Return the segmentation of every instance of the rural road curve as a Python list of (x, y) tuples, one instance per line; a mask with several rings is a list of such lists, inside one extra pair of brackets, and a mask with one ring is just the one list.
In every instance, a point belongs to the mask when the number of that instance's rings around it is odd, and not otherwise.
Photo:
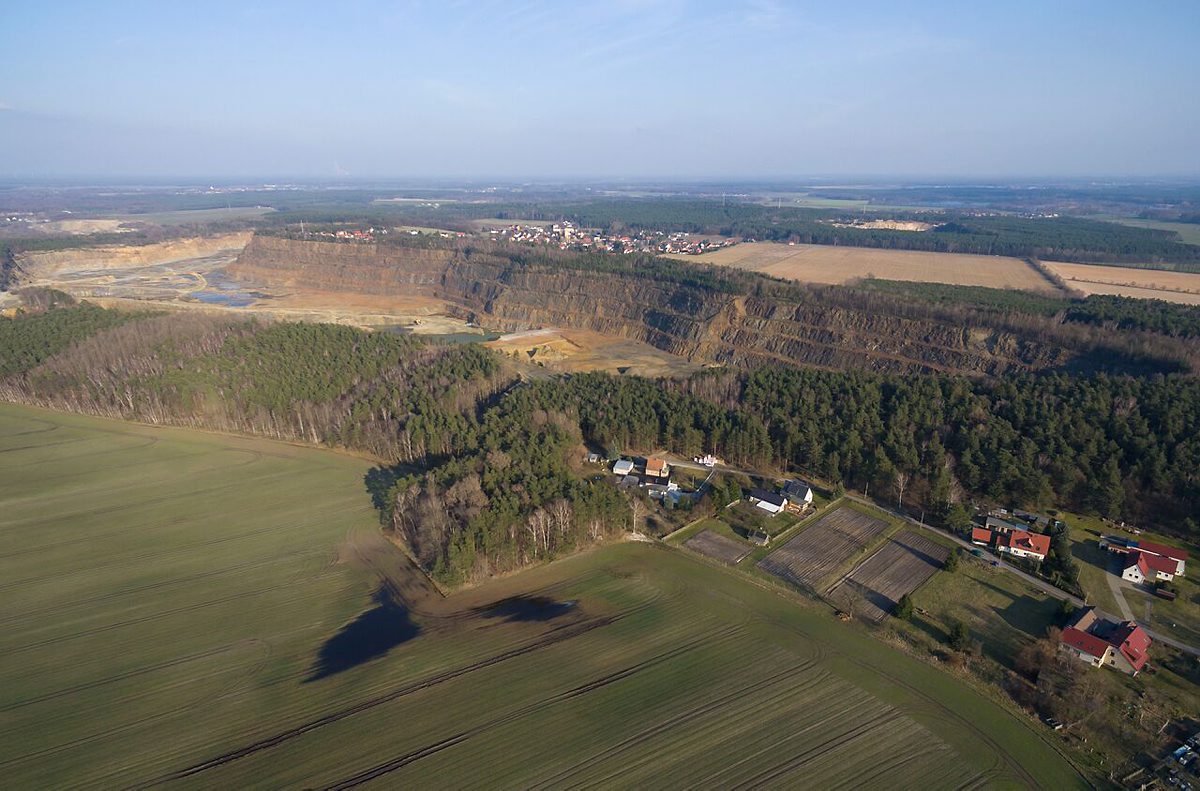
[[(1055, 598), (1069, 601), (1078, 607), (1089, 606), (1083, 600), (1052, 585), (1005, 563), (1001, 559), (998, 563), (998, 568), (1015, 575), (1032, 586)], [(969, 551), (976, 548), (965, 540), (917, 521), (906, 515), (867, 500), (858, 496), (847, 493), (848, 498), (857, 502), (881, 509), (898, 518), (931, 533), (947, 538)], [(1151, 629), (1138, 620), (1152, 640), (1168, 645), (1193, 656), (1200, 657), (1200, 648), (1190, 645)], [(1097, 613), (1112, 620), (1119, 619), (1097, 608)], [(1119, 591), (1113, 591), (1120, 605), (1126, 601)], [(1129, 613), (1125, 620), (1136, 620)], [(1128, 612), (1127, 604), (1124, 609)]]

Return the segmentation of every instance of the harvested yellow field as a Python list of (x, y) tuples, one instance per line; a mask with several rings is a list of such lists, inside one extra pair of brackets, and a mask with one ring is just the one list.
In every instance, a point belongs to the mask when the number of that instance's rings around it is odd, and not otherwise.
[(819, 284), (841, 284), (867, 277), (896, 280), (1054, 292), (1054, 287), (1025, 261), (1009, 257), (911, 251), (899, 251), (852, 247), (756, 242), (739, 244), (699, 256), (669, 256), (682, 260), (752, 270), (779, 278)]
[(1186, 304), (1200, 304), (1200, 274), (1087, 264), (1049, 263), (1045, 262), (1046, 266), (1061, 277), (1071, 287), (1085, 294), (1106, 294), (1140, 298), (1151, 298)]

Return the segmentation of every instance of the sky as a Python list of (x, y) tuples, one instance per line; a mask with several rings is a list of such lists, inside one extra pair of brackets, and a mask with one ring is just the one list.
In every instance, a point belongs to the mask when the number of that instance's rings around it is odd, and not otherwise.
[(784, 2), (780, 0), (625, 0), (425, 2), (52, 2), (0, 0), (0, 178), (74, 177), (571, 178), (787, 179), (824, 176), (1021, 177), (1104, 176), (1189, 177), (1200, 175), (1200, 5), (1196, 0), (913, 1)]

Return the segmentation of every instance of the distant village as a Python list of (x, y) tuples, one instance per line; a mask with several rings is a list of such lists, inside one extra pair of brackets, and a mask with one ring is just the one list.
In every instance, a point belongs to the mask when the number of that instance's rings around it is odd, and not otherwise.
[(635, 253), (698, 255), (735, 244), (735, 239), (717, 239), (680, 232), (670, 233), (659, 231), (642, 230), (616, 234), (608, 234), (596, 229), (583, 229), (567, 221), (550, 225), (516, 224), (487, 231), (494, 238), (529, 244), (557, 246), (560, 250), (597, 251), (628, 254)]

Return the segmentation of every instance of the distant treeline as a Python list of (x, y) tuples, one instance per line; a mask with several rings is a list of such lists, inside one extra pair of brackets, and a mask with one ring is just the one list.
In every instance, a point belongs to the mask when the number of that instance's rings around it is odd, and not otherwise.
[(945, 306), (967, 305), (1003, 313), (1028, 314), (1058, 318), (1065, 323), (1085, 324), (1127, 331), (1149, 332), (1175, 338), (1188, 339), (1200, 337), (1200, 306), (1175, 303), (1154, 299), (1146, 299), (1108, 295), (1091, 295), (1081, 299), (1070, 299), (1029, 292), (985, 287), (868, 279), (861, 282), (857, 287)]
[[(971, 498), (1034, 508), (1062, 506), (1151, 525), (1195, 539), (1200, 533), (1200, 380), (1194, 377), (1022, 376), (1000, 381), (769, 368), (746, 372), (712, 371), (674, 382), (595, 373), (520, 383), (497, 355), (477, 346), (426, 346), (413, 339), (331, 325), (279, 324), (190, 315), (129, 318), (84, 305), (16, 318), (0, 336), (0, 358), (23, 360), (0, 384), (0, 398), (55, 408), (160, 423), (206, 427), (355, 448), (387, 460), (367, 481), (388, 527), (405, 538), (424, 567), (449, 584), (474, 579), (561, 554), (626, 529), (648, 505), (622, 493), (582, 465), (585, 442), (604, 448), (609, 455), (646, 453), (662, 447), (685, 456), (712, 451), (736, 465), (811, 475), (926, 510), (935, 521), (960, 522)], [(86, 322), (91, 336), (61, 349), (63, 332), (42, 332), (50, 321), (63, 328)]]
[[(1051, 260), (1148, 265), (1182, 271), (1200, 271), (1200, 246), (1183, 244), (1175, 232), (1072, 217), (1026, 217), (1011, 215), (984, 215), (952, 210), (933, 212), (892, 212), (896, 216), (933, 223), (932, 231), (918, 232), (838, 226), (864, 215), (838, 210), (770, 206), (749, 202), (666, 198), (649, 199), (600, 199), (582, 202), (503, 203), (422, 205), (375, 206), (365, 212), (352, 209), (280, 213), (269, 220), (278, 225), (303, 219), (328, 222), (367, 221), (383, 225), (401, 218), (416, 224), (467, 230), (471, 219), (491, 217), (519, 222), (523, 220), (551, 221), (570, 220), (583, 226), (613, 230), (636, 229), (687, 232), (814, 244), (1042, 258)], [(886, 212), (871, 217), (889, 217)]]

